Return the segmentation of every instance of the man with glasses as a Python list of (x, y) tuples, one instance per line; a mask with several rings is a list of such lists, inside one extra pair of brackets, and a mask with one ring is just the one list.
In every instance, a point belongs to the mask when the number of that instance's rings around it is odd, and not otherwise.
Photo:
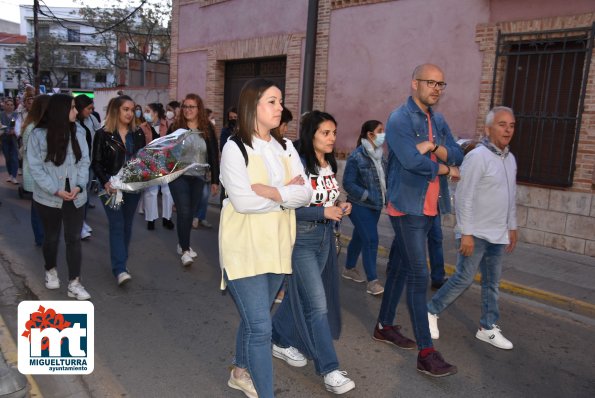
[(407, 303), (418, 350), (417, 369), (421, 372), (436, 377), (451, 375), (457, 372), (457, 368), (445, 361), (439, 352), (434, 349), (429, 329), (426, 302), (428, 275), (426, 256), (426, 240), (435, 217), (450, 212), (450, 204), (447, 177), (459, 178), (458, 166), (463, 161), (463, 151), (455, 142), (443, 115), (433, 111), (431, 107), (437, 103), (446, 86), (442, 70), (434, 64), (424, 64), (415, 68), (411, 82), (412, 94), (405, 103), (392, 112), (386, 125), (386, 139), (389, 149), (387, 176), (388, 213), (395, 233), (394, 251), (389, 262), (386, 284), (377, 324), (374, 331), (374, 339), (406, 349), (414, 349), (415, 343), (400, 333), (400, 326), (395, 323), (396, 308), (406, 284)]

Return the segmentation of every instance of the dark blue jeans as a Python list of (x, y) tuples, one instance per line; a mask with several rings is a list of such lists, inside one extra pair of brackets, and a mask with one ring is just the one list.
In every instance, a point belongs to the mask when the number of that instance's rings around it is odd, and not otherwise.
[(407, 286), (406, 296), (409, 313), (416, 341), (419, 349), (429, 348), (433, 346), (429, 330), (427, 313), (426, 300), (428, 273), (426, 258), (426, 243), (428, 232), (435, 217), (404, 215), (399, 217), (389, 217), (395, 233), (395, 247), (391, 252), (392, 262), (389, 266), (387, 278), (378, 320), (383, 325), (394, 325), (396, 310), (405, 286)]
[[(140, 195), (139, 193), (131, 193), (123, 192), (123, 204), (117, 211), (105, 204), (105, 196), (101, 197), (104, 208), (108, 219), (109, 229), (110, 252), (112, 272), (116, 278), (121, 272), (128, 272), (127, 267), (128, 249), (131, 238), (132, 225)], [(80, 238), (80, 228), (79, 230), (79, 240)]]
[[(293, 331), (286, 328), (304, 328), (313, 345), (313, 356), (316, 372), (321, 375), (325, 375), (339, 368), (338, 360), (334, 346), (327, 314), (328, 310), (324, 283), (321, 275), (326, 265), (334, 235), (332, 224), (321, 224), (304, 221), (297, 221), (297, 236), (292, 255), (292, 265), (293, 273), (289, 278), (296, 284), (299, 297), (292, 297), (292, 289), (288, 290), (289, 300), (283, 300), (281, 307), (274, 317), (273, 343), (283, 347), (298, 345), (292, 341)], [(291, 311), (284, 311), (292, 300), (300, 300), (306, 325), (295, 325), (296, 318)], [(283, 319), (278, 318), (282, 314)]]
[(355, 267), (360, 253), (362, 253), (362, 261), (368, 282), (378, 279), (376, 268), (378, 247), (379, 241), (378, 237), (377, 226), (381, 212), (380, 210), (376, 210), (355, 204), (353, 204), (351, 213), (349, 217), (354, 226), (352, 237), (347, 249), (346, 268), (351, 269)]
[(169, 183), (170, 191), (176, 208), (177, 216), (177, 225), (176, 223), (179, 244), (184, 252), (190, 249), (190, 236), (193, 218), (200, 204), (203, 192), (204, 180), (200, 177), (188, 176), (184, 175)]
[(3, 134), (1, 135), (2, 149), (3, 153), (6, 163), (6, 167), (8, 174), (12, 177), (16, 178), (17, 176), (19, 166), (18, 161), (18, 148), (17, 139), (16, 135)]
[(271, 346), (272, 326), (270, 308), (286, 274), (275, 274), (269, 273), (259, 275), (232, 280), (227, 280), (227, 274), (224, 274), (228, 289), (233, 298), (241, 318), (236, 338), (236, 352), (234, 364), (242, 369), (248, 369), (259, 397), (264, 398), (274, 398), (273, 369)]
[(428, 247), (428, 251), (431, 273), (430, 277), (432, 282), (442, 282), (445, 277), (444, 263), (443, 246), (442, 247), (443, 236), (441, 226), (441, 218), (440, 215), (434, 217), (427, 239)]

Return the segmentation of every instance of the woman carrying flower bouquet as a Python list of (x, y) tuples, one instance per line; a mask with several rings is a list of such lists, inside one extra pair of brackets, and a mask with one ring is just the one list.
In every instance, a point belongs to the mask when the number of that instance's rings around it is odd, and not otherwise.
[[(143, 207), (148, 230), (155, 230), (155, 221), (158, 217), (158, 202), (157, 198), (160, 187), (162, 194), (162, 224), (166, 229), (174, 230), (174, 224), (171, 220), (173, 205), (173, 201), (168, 184), (164, 183), (160, 185), (145, 188), (143, 192)], [(141, 128), (145, 134), (145, 140), (147, 136), (157, 138), (165, 136), (168, 130), (164, 108), (162, 104), (158, 103), (150, 103), (145, 107), (143, 116), (146, 122), (140, 125)]]
[[(188, 266), (192, 264), (197, 254), (190, 246), (190, 237), (193, 218), (200, 204), (204, 184), (207, 184), (207, 170), (203, 167), (195, 167), (188, 170), (181, 176), (169, 183), (170, 191), (173, 198), (177, 213), (177, 227), (178, 241), (177, 252), (181, 257), (182, 266)], [(199, 150), (195, 153), (194, 162), (201, 164), (209, 164), (211, 177), (211, 191), (214, 195), (218, 191), (219, 177), (219, 164), (217, 140), (212, 132), (212, 126), (207, 117), (202, 99), (197, 94), (187, 94), (182, 103), (181, 112), (170, 128), (170, 133), (180, 129), (186, 129), (196, 133), (199, 143)]]
[(80, 274), (82, 258), (80, 237), (87, 194), (85, 187), (88, 181), (89, 165), (89, 154), (84, 134), (77, 134), (75, 123), (77, 113), (73, 98), (64, 94), (54, 94), (49, 100), (47, 109), (40, 121), (32, 132), (27, 143), (27, 158), (31, 175), (33, 179), (33, 199), (44, 228), (43, 252), (45, 263), (45, 286), (49, 289), (57, 289), (61, 286), (57, 271), (57, 259), (60, 229), (64, 225), (64, 237), (69, 277), (68, 296), (81, 300), (90, 300), (90, 295), (80, 283)]
[(227, 386), (243, 391), (248, 397), (270, 398), (274, 396), (271, 342), (271, 306), (286, 274), (292, 273), (291, 254), (296, 235), (295, 209), (309, 203), (312, 193), (297, 152), (290, 141), (281, 137), (278, 131), (282, 109), (282, 93), (271, 80), (255, 79), (245, 83), (239, 97), (237, 134), (223, 148), (221, 163), (221, 180), (229, 197), (223, 201), (220, 221), (219, 240), (220, 263), (222, 270), (222, 289), (227, 284), (241, 318), (237, 335), (234, 365)]
[(117, 279), (118, 285), (122, 285), (132, 279), (127, 269), (128, 249), (131, 237), (132, 224), (135, 211), (140, 197), (140, 193), (123, 192), (123, 201), (120, 207), (114, 209), (108, 201), (109, 196), (116, 193), (109, 181), (110, 177), (116, 175), (126, 161), (130, 160), (145, 144), (145, 137), (142, 131), (136, 127), (134, 119), (134, 102), (129, 96), (123, 95), (110, 100), (104, 126), (97, 131), (93, 143), (92, 169), (107, 193), (101, 197), (108, 220), (109, 228), (110, 250), (112, 273)]

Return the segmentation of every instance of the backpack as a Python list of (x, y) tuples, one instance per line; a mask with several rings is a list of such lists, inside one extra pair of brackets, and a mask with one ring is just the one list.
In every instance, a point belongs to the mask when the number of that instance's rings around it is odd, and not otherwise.
[(247, 151), (244, 144), (240, 138), (236, 135), (234, 134), (229, 137), (230, 141), (231, 140), (236, 143), (236, 144), (239, 148), (244, 158), (246, 167), (248, 166), (248, 160), (249, 162)]

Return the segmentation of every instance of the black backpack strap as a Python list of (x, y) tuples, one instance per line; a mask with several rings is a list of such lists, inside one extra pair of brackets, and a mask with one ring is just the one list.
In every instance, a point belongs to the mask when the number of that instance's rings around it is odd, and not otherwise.
[(247, 151), (243, 142), (242, 141), (237, 135), (234, 134), (229, 137), (230, 141), (231, 140), (236, 143), (236, 144), (239, 148), (244, 158), (246, 166), (248, 166), (248, 156)]

